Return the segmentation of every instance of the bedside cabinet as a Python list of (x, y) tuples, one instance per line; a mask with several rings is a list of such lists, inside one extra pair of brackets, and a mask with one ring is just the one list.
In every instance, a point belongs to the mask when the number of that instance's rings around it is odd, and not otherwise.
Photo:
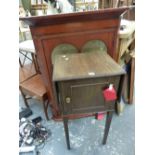
[(103, 140), (103, 144), (105, 144), (109, 130), (113, 111), (115, 111), (115, 105), (116, 101), (112, 101), (106, 102), (103, 96), (103, 90), (112, 83), (117, 93), (118, 99), (121, 93), (122, 85), (125, 72), (107, 53), (95, 51), (95, 52), (75, 54), (60, 55), (56, 57), (54, 64), (53, 80), (55, 87), (55, 93), (57, 97), (57, 101), (61, 110), (64, 126), (67, 144), (68, 149), (70, 149), (69, 136), (68, 125), (68, 121), (71, 117), (75, 115), (88, 114), (94, 114), (100, 112), (108, 113), (107, 114), (105, 132)]

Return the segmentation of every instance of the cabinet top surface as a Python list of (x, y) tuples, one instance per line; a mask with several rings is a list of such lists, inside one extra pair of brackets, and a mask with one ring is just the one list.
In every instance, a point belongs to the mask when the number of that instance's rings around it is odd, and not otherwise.
[(122, 67), (117, 64), (108, 54), (104, 52), (100, 52), (96, 51), (97, 52), (81, 53), (71, 54), (61, 55), (57, 55), (55, 59), (54, 66), (53, 77), (53, 81), (60, 81), (78, 79), (91, 78), (100, 77), (113, 76), (118, 75), (125, 74), (125, 72), (122, 68)]

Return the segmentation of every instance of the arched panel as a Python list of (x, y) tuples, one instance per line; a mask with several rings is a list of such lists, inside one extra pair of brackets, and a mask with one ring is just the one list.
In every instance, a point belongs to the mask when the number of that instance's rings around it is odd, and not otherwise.
[(81, 52), (93, 52), (98, 51), (103, 52), (107, 52), (107, 47), (105, 43), (103, 41), (99, 40), (90, 40), (92, 41), (88, 41), (87, 44), (86, 42), (82, 48)]
[(78, 50), (74, 45), (65, 43), (66, 44), (60, 44), (53, 49), (51, 56), (52, 64), (54, 63), (55, 57), (57, 55), (67, 54), (76, 53), (78, 52)]

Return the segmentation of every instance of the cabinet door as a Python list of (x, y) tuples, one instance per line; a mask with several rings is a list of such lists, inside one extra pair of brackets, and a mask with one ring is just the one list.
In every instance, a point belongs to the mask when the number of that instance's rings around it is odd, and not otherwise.
[(109, 77), (104, 78), (90, 79), (81, 80), (77, 80), (71, 81), (61, 82), (59, 87), (62, 101), (62, 105), (63, 113), (66, 114), (75, 114), (88, 113), (104, 111), (109, 110), (114, 110), (115, 102), (110, 102), (106, 103), (104, 100), (102, 93), (105, 87), (107, 87), (110, 83), (114, 84), (115, 89), (117, 90), (118, 88), (120, 77), (118, 76), (114, 76), (116, 77), (107, 78)]

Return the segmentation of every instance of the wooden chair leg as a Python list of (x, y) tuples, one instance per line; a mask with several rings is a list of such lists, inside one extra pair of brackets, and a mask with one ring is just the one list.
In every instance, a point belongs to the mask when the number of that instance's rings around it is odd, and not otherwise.
[(63, 118), (64, 127), (66, 139), (67, 145), (68, 150), (70, 150), (70, 142), (69, 137), (68, 124), (68, 118)]
[(31, 56), (34, 63), (35, 70), (38, 74), (38, 69), (36, 57), (33, 52), (32, 54), (31, 52)]
[(28, 102), (27, 101), (26, 96), (23, 92), (21, 87), (19, 87), (20, 91), (24, 101), (26, 107), (29, 108)]
[(135, 68), (135, 58), (132, 58), (131, 63), (131, 72), (130, 85), (130, 89), (129, 102), (131, 105), (133, 103), (134, 89), (134, 82)]
[(45, 100), (44, 102), (43, 100), (43, 106), (45, 115), (47, 120), (49, 120), (48, 114), (48, 110), (49, 100)]
[(20, 67), (23, 67), (22, 63), (19, 57), (19, 61)]
[(111, 123), (113, 112), (107, 112), (106, 121), (105, 128), (103, 141), (103, 145), (105, 145), (107, 140), (108, 135)]

